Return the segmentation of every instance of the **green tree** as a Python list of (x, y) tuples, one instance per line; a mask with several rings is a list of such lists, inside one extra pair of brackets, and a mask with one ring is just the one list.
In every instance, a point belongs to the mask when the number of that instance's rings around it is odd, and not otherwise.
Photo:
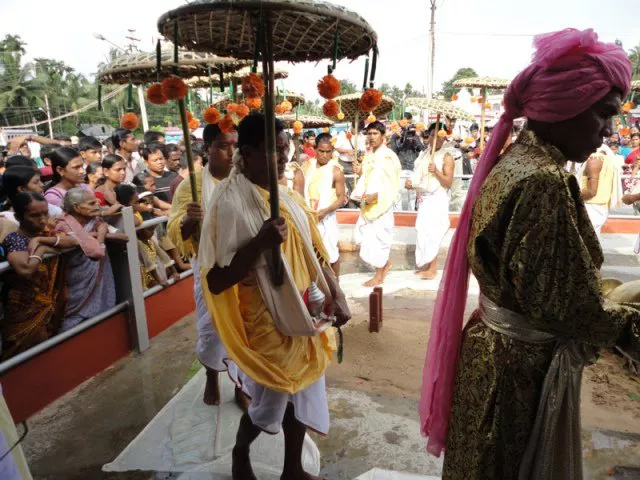
[(447, 81), (442, 84), (442, 88), (440, 92), (438, 92), (438, 96), (442, 96), (445, 100), (449, 100), (453, 94), (454, 94), (460, 89), (454, 87), (453, 83), (457, 80), (465, 78), (476, 77), (478, 75), (474, 69), (469, 67), (465, 67), (458, 70), (451, 79)]
[(640, 79), (640, 43), (637, 46), (629, 50), (628, 53), (629, 58), (632, 64), (633, 72), (632, 76), (634, 80)]
[(340, 82), (341, 86), (341, 90), (340, 95), (343, 95), (357, 93), (359, 90), (357, 86), (352, 82), (346, 79), (341, 79)]

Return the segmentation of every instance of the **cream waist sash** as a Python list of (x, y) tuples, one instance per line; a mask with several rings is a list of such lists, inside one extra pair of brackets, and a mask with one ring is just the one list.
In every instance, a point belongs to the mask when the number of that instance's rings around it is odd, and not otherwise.
[(534, 344), (555, 344), (551, 362), (544, 380), (534, 425), (519, 471), (519, 480), (582, 480), (582, 456), (580, 414), (580, 392), (582, 373), (585, 366), (594, 363), (597, 351), (595, 347), (557, 336), (551, 333), (533, 329), (526, 318), (522, 315), (497, 305), (482, 294), (479, 303), (482, 322), (489, 328), (514, 340)]

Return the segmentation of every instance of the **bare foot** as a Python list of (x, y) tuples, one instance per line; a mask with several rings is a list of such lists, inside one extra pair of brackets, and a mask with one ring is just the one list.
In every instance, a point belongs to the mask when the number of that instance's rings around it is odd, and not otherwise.
[(240, 387), (236, 387), (234, 395), (235, 395), (235, 403), (240, 407), (243, 412), (247, 412), (249, 407), (251, 403), (251, 399), (244, 393)]
[(382, 274), (381, 283), (384, 283), (384, 279), (385, 280), (388, 273), (392, 267), (392, 264), (389, 260), (385, 266), (382, 270)]
[(437, 274), (437, 272), (425, 271), (423, 272), (421, 272), (420, 275), (419, 275), (422, 280), (431, 280), (435, 278)]
[(368, 287), (374, 287), (382, 284), (382, 279), (381, 281), (378, 274), (375, 275), (375, 276), (363, 284), (363, 286)]
[(205, 389), (203, 397), (203, 402), (207, 405), (211, 406), (220, 404), (219, 376), (218, 372), (213, 370), (207, 369), (206, 374), (206, 382)]
[(249, 452), (249, 447), (239, 447), (235, 446), (232, 452), (232, 476), (233, 480), (258, 480), (254, 473), (251, 466)]
[(373, 287), (378, 286), (383, 284), (386, 277), (388, 273), (392, 266), (392, 264), (389, 260), (384, 267), (376, 270), (376, 273), (374, 277), (363, 284), (363, 286), (368, 287)]

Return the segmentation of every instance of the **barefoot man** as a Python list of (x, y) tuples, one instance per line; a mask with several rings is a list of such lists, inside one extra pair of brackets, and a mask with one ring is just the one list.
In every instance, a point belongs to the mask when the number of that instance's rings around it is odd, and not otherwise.
[[(452, 184), (454, 169), (454, 161), (452, 155), (442, 149), (447, 137), (438, 135), (440, 127), (444, 128), (444, 123), (437, 127), (435, 122), (428, 129), (428, 137), (427, 148), (421, 152), (415, 163), (413, 177), (405, 183), (407, 189), (415, 188), (418, 193), (418, 210), (416, 222), (417, 239), (416, 244), (416, 262), (417, 272), (423, 280), (429, 280), (435, 278), (437, 271), (437, 257), (441, 243), (450, 227), (449, 214), (449, 190)], [(435, 138), (435, 152), (432, 156), (432, 147)]]
[[(203, 136), (208, 155), (208, 163), (205, 168), (196, 173), (196, 187), (201, 203), (192, 201), (190, 179), (186, 178), (177, 188), (173, 198), (170, 217), (168, 224), (168, 235), (184, 257), (191, 256), (194, 279), (194, 290), (198, 322), (198, 337), (196, 349), (198, 358), (205, 368), (207, 379), (203, 400), (206, 405), (216, 405), (220, 404), (219, 372), (228, 370), (223, 360), (227, 357), (227, 353), (213, 327), (209, 313), (204, 302), (196, 256), (199, 241), (194, 237), (199, 234), (198, 225), (204, 218), (213, 192), (220, 181), (228, 176), (232, 166), (232, 158), (237, 146), (237, 132), (222, 133), (217, 125), (211, 123), (203, 130)], [(236, 400), (242, 408), (248, 407), (249, 400), (240, 388), (236, 388)], [(231, 378), (237, 379), (236, 365), (229, 365)]]
[(339, 239), (339, 229), (336, 214), (336, 210), (344, 206), (346, 202), (345, 183), (345, 178), (342, 167), (333, 157), (334, 150), (331, 140), (331, 134), (323, 133), (316, 137), (315, 146), (316, 157), (308, 160), (308, 169), (305, 175), (308, 180), (308, 186), (306, 190), (306, 202), (314, 210), (318, 212), (318, 227), (328, 254), (331, 265), (336, 277), (339, 277), (340, 266), (338, 245)]
[[(238, 150), (234, 157), (234, 169), (228, 178), (219, 184), (212, 198), (203, 226), (199, 251), (199, 259), (204, 296), (214, 325), (231, 359), (245, 375), (242, 386), (252, 399), (248, 411), (241, 419), (233, 452), (233, 479), (255, 480), (249, 457), (250, 446), (262, 431), (276, 435), (282, 426), (285, 438), (284, 470), (281, 478), (291, 480), (314, 480), (303, 469), (301, 455), (306, 428), (325, 434), (329, 431), (329, 416), (325, 385), (325, 373), (335, 349), (335, 340), (332, 330), (299, 332), (310, 322), (303, 295), (313, 283), (325, 293), (325, 312), (336, 316), (336, 324), (342, 324), (350, 318), (344, 297), (331, 270), (321, 237), (315, 225), (315, 215), (307, 209), (301, 196), (284, 187), (280, 188), (280, 218), (269, 219), (269, 175), (265, 145), (265, 120), (263, 114), (253, 114), (244, 118), (238, 128)], [(289, 145), (288, 136), (281, 121), (276, 121), (276, 145), (279, 177), (284, 173)], [(283, 284), (277, 288), (273, 286), (269, 267), (272, 248), (281, 248), (284, 269)]]
[(355, 242), (360, 245), (360, 257), (368, 264), (373, 266), (376, 270), (375, 276), (364, 284), (368, 287), (377, 286), (382, 284), (391, 266), (389, 259), (391, 247), (394, 222), (393, 206), (399, 192), (401, 165), (396, 154), (384, 144), (386, 129), (381, 122), (375, 121), (368, 125), (366, 132), (369, 146), (362, 165), (362, 175), (359, 179), (352, 195), (353, 199), (360, 202), (361, 210), (355, 229)]

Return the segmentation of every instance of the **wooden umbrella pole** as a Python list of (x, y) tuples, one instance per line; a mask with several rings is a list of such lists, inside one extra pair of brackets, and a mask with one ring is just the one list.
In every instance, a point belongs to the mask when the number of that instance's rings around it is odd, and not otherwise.
[(181, 121), (184, 138), (184, 142), (187, 159), (189, 175), (191, 186), (192, 202), (198, 202), (198, 196), (196, 188), (195, 170), (193, 158), (192, 148), (187, 116), (186, 102), (184, 98), (178, 100)]
[(293, 139), (294, 149), (294, 158), (295, 162), (299, 164), (299, 151), (300, 139), (300, 135), (294, 133)]
[(359, 151), (358, 146), (359, 140), (359, 112), (356, 108), (354, 124), (355, 122), (355, 138), (354, 157), (354, 161), (357, 162), (359, 161), (359, 155), (358, 157)]
[[(275, 101), (273, 49), (273, 33), (270, 15), (265, 12), (264, 21), (264, 34), (262, 62), (263, 66), (263, 75), (266, 82), (264, 109), (265, 119), (265, 141), (269, 174), (269, 184), (271, 219), (280, 217), (279, 206), (279, 190), (276, 145), (275, 122)], [(272, 254), (271, 272), (273, 285), (279, 286), (283, 284), (283, 268), (280, 247), (274, 247)]]
[(480, 150), (482, 151), (484, 147), (484, 143), (485, 121), (485, 109), (487, 89), (485, 86), (482, 90), (483, 95), (482, 99), (481, 112), (481, 121), (480, 144)]

